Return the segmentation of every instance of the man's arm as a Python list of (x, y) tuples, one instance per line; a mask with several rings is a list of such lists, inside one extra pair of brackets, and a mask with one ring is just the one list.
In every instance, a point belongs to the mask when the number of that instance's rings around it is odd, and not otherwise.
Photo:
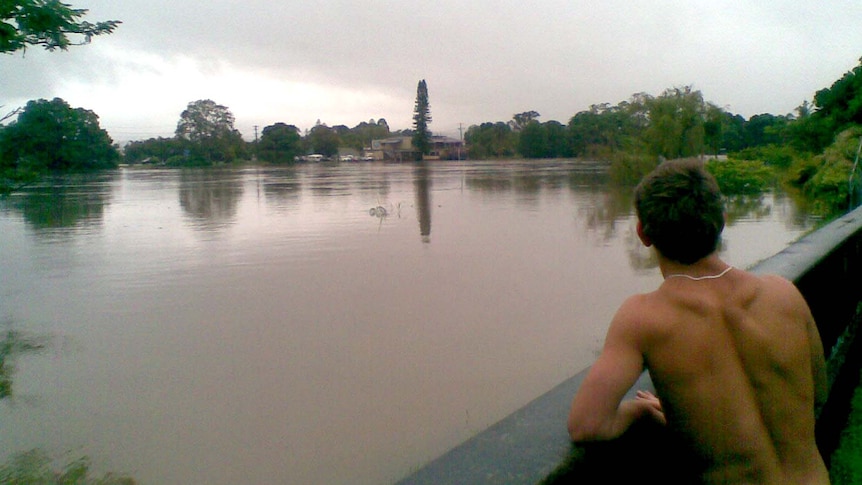
[(816, 413), (824, 405), (828, 397), (829, 386), (823, 346), (818, 329), (810, 309), (804, 297), (799, 290), (791, 281), (775, 276), (773, 277), (782, 283), (790, 296), (786, 299), (794, 304), (794, 310), (804, 319), (810, 352), (812, 377), (813, 381), (814, 407)]
[(808, 317), (807, 324), (808, 334), (811, 356), (814, 390), (814, 404), (815, 412), (819, 413), (820, 408), (824, 405), (828, 397), (829, 386), (823, 346), (818, 329), (813, 318), (808, 310)]
[(633, 297), (626, 301), (616, 314), (610, 326), (602, 353), (588, 373), (573, 401), (568, 420), (568, 429), (572, 440), (577, 442), (607, 440), (613, 439), (621, 435), (636, 421), (647, 416), (663, 422), (663, 416), (659, 407), (647, 399), (639, 399), (622, 402), (624, 396), (641, 374), (644, 367), (640, 331), (637, 321), (637, 315), (643, 310), (637, 302), (638, 297)]

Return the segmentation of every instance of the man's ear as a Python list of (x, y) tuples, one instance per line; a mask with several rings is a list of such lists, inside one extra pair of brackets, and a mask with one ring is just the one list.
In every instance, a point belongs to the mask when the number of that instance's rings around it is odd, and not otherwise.
[(644, 246), (648, 247), (652, 246), (652, 242), (650, 238), (644, 233), (643, 226), (640, 220), (638, 220), (636, 230), (639, 238)]

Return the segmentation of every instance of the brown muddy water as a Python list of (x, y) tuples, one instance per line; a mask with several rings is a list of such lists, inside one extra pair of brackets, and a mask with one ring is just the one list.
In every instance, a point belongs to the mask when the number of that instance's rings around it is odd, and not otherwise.
[[(36, 446), (59, 458), (89, 456), (96, 471), (125, 472), (144, 484), (328, 483), (377, 484), (394, 482), (588, 366), (598, 353), (610, 316), (628, 293), (650, 290), (661, 282), (653, 258), (636, 240), (630, 193), (610, 188), (602, 165), (588, 163), (507, 161), (503, 162), (432, 162), (424, 165), (374, 163), (180, 171), (123, 169), (97, 176), (60, 179), (51, 187), (33, 187), (0, 202), (0, 327), (48, 339), (47, 349), (15, 358), (12, 396), (0, 402), (0, 460)], [(776, 252), (813, 227), (815, 220), (799, 212), (788, 197), (772, 193), (731, 203), (723, 247), (724, 257), (742, 268)]]

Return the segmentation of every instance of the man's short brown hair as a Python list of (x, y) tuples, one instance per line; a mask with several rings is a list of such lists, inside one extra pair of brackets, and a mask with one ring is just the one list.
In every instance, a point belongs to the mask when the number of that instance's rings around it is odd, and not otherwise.
[(660, 253), (667, 258), (683, 264), (692, 264), (714, 252), (718, 246), (724, 225), (724, 210), (721, 192), (715, 179), (705, 168), (703, 162), (697, 159), (678, 159), (664, 162), (642, 180), (635, 190), (635, 207), (644, 233)]

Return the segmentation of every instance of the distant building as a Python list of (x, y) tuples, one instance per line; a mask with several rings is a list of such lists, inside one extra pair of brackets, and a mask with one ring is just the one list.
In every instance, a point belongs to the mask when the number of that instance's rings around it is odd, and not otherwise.
[[(412, 136), (398, 136), (372, 141), (370, 153), (375, 160), (394, 161), (412, 161), (416, 159), (418, 154), (412, 143)], [(431, 136), (430, 153), (424, 156), (424, 160), (456, 160), (465, 158), (466, 154), (463, 148), (463, 141), (445, 136)]]

